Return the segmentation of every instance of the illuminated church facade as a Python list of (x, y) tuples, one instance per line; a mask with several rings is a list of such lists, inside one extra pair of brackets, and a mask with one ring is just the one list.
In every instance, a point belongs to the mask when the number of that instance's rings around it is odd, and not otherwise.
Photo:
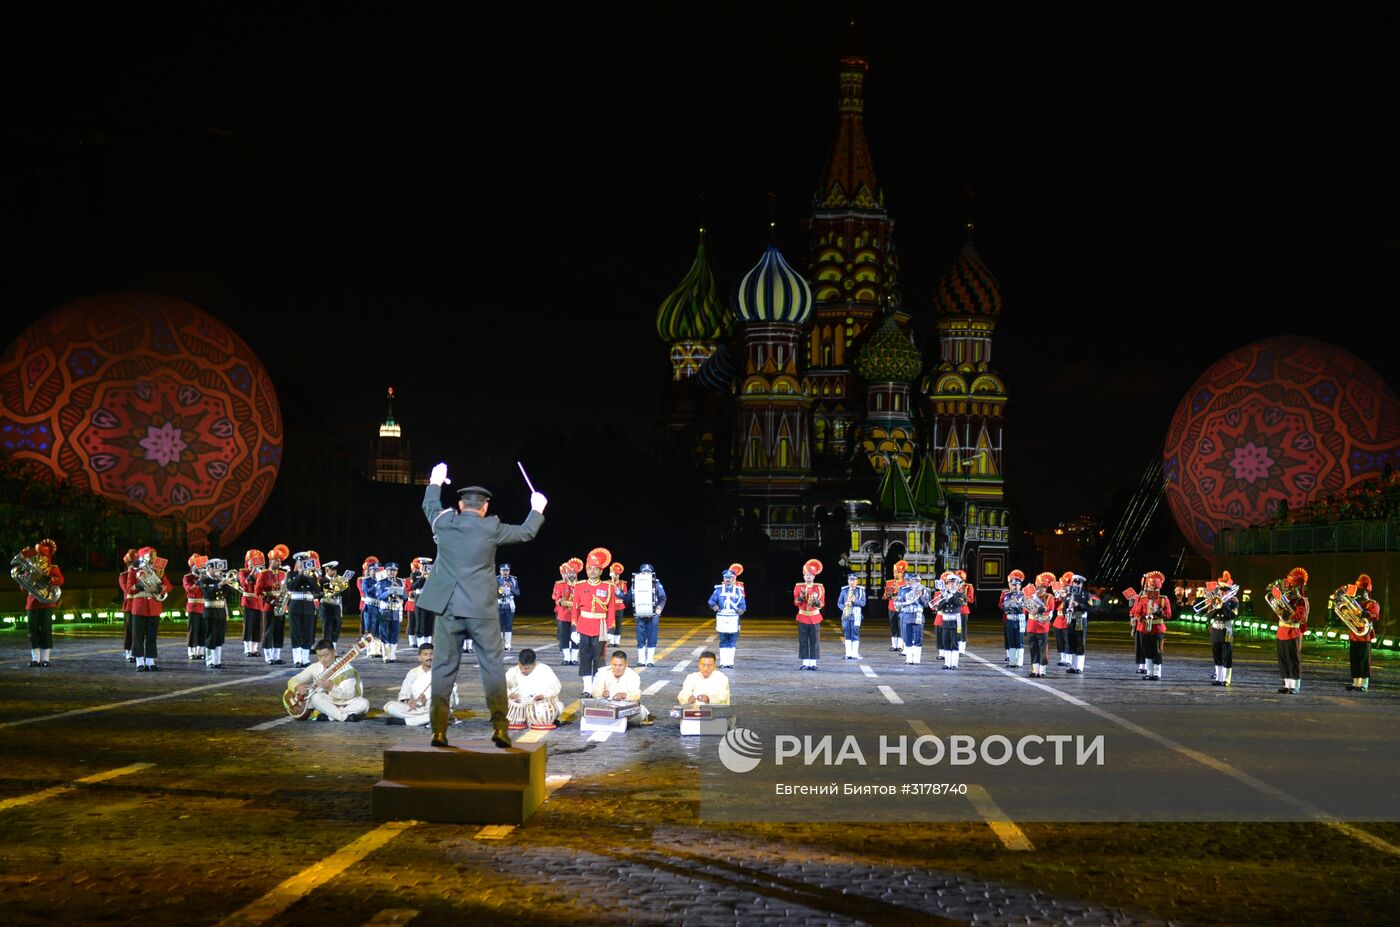
[(913, 314), (903, 306), (893, 222), (874, 171), (863, 123), (865, 60), (851, 56), (840, 61), (837, 134), (806, 223), (807, 249), (798, 269), (771, 243), (724, 301), (706, 255), (704, 229), (691, 268), (657, 311), (657, 331), (669, 349), (673, 377), (664, 422), (671, 448), (680, 448), (722, 494), (729, 532), (760, 532), (781, 549), (830, 551), (833, 539), (820, 537), (821, 524), (842, 524), (845, 563), (869, 588), (878, 588), (900, 558), (926, 577), (943, 569), (963, 569), (977, 586), (1000, 585), (1005, 575), (1011, 527), (1003, 492), (1005, 384), (992, 365), (993, 336), (1003, 303), (998, 284), (968, 239), (938, 282), (931, 299), (938, 342), (936, 356), (923, 358), (909, 329)]

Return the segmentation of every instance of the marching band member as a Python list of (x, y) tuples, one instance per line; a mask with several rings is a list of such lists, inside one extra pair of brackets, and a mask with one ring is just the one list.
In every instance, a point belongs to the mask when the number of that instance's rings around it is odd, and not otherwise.
[[(53, 603), (43, 602), (31, 593), (26, 596), (26, 608), (28, 635), (31, 648), (30, 667), (48, 668), (53, 644), (52, 621)], [(55, 540), (45, 538), (37, 543), (34, 548), (27, 548), (21, 552), (26, 558), (36, 562), (40, 570), (46, 574), (46, 580), (50, 586), (63, 587), (65, 580), (62, 572), (53, 560), (57, 547)]]
[(1000, 594), (998, 607), (1004, 614), (1004, 642), (1006, 650), (1006, 662), (1009, 667), (1019, 668), (1023, 666), (1026, 613), (1022, 588), (1025, 576), (1022, 570), (1014, 569), (1007, 576), (1008, 588)]
[(415, 582), (420, 575), (421, 566), (420, 559), (416, 557), (410, 561), (410, 573), (405, 582), (405, 590), (406, 598), (403, 608), (404, 627), (410, 647), (416, 652), (421, 642), (419, 638), (419, 617), (416, 613), (416, 597)]
[(576, 583), (574, 589), (576, 602), (571, 640), (578, 649), (579, 676), (587, 693), (596, 674), (603, 669), (605, 646), (603, 636), (610, 625), (610, 618), (620, 606), (612, 583), (601, 580), (603, 572), (611, 562), (612, 556), (607, 549), (599, 547), (589, 552), (586, 564), (587, 580)]
[(259, 656), (262, 635), (262, 603), (256, 593), (256, 587), (259, 577), (265, 568), (265, 557), (261, 551), (250, 549), (245, 552), (245, 564), (238, 575), (241, 592), (240, 607), (243, 614), (243, 629), (242, 638), (245, 657)]
[(1172, 617), (1171, 602), (1161, 591), (1166, 577), (1159, 571), (1151, 571), (1144, 576), (1144, 591), (1134, 600), (1129, 616), (1134, 619), (1139, 647), (1139, 657), (1147, 671), (1143, 678), (1154, 681), (1160, 681), (1164, 654), (1165, 622)]
[(526, 648), (520, 652), (518, 663), (506, 672), (506, 682), (509, 701), (508, 716), (510, 729), (519, 730), (527, 726), (537, 730), (555, 729), (563, 711), (563, 702), (558, 698), (563, 686), (551, 668), (539, 661), (534, 649)]
[(278, 604), (286, 589), (287, 572), (281, 566), (289, 558), (290, 552), (286, 544), (278, 544), (268, 551), (268, 567), (258, 577), (255, 589), (262, 601), (263, 627), (262, 641), (265, 663), (269, 665), (285, 665), (281, 657), (281, 651), (285, 641), (286, 615), (278, 613)]
[[(960, 654), (966, 652), (970, 620), (971, 610), (975, 600), (975, 589), (968, 581), (966, 571), (959, 569), (954, 572), (962, 583), (961, 592), (963, 599), (963, 604), (961, 608), (961, 619), (959, 623), (957, 641), (957, 649)], [(958, 667), (955, 661), (954, 668)]]
[(894, 600), (901, 625), (901, 636), (902, 650), (906, 657), (906, 664), (921, 664), (924, 623), (924, 610), (931, 606), (931, 597), (928, 589), (922, 585), (920, 575), (906, 572), (903, 576), (903, 582)]
[(411, 598), (418, 636), (417, 644), (431, 643), (434, 633), (436, 617), (434, 612), (423, 607), (418, 601), (421, 593), (433, 568), (433, 557), (420, 556), (413, 561), (418, 565), (410, 576)]
[(334, 591), (345, 583), (338, 575), (338, 560), (325, 562), (322, 570), (324, 587), (319, 602), (319, 612), (324, 638), (333, 644), (337, 644), (340, 637), (343, 611), (342, 602), (342, 593)]
[(1056, 612), (1052, 627), (1054, 632), (1058, 666), (1068, 666), (1072, 668), (1074, 662), (1069, 658), (1070, 650), (1068, 635), (1068, 624), (1065, 614), (1065, 599), (1069, 591), (1073, 575), (1073, 571), (1065, 571), (1058, 580), (1059, 589), (1054, 592), (1054, 596), (1056, 603)]
[[(614, 561), (610, 568), (612, 583), (620, 605), (619, 612), (625, 614), (625, 606), (629, 599), (629, 587), (626, 581), (621, 578), (625, 568), (620, 562)], [(609, 626), (608, 642), (610, 646), (621, 646), (621, 627), (619, 622)], [(645, 665), (639, 654), (639, 665)]]
[(1071, 574), (1071, 581), (1065, 593), (1063, 604), (1063, 613), (1066, 623), (1067, 656), (1071, 664), (1066, 670), (1066, 674), (1082, 674), (1084, 670), (1085, 654), (1085, 643), (1090, 608), (1092, 601), (1090, 594), (1084, 587), (1087, 578), (1078, 574)]
[(965, 601), (962, 591), (963, 583), (954, 571), (945, 571), (936, 585), (932, 606), (940, 618), (938, 643), (944, 662), (944, 669), (957, 669), (960, 655), (959, 647), (960, 627), (964, 620), (963, 612)]
[[(393, 724), (396, 720), (407, 726), (427, 726), (430, 721), (431, 672), (433, 653), (433, 645), (427, 641), (418, 645), (418, 664), (408, 672), (401, 686), (397, 699), (384, 704), (384, 712), (391, 717), (385, 722)], [(457, 689), (454, 682), (449, 699), (449, 708), (456, 708), (458, 701)]]
[(318, 576), (320, 567), (318, 554), (314, 551), (301, 551), (294, 556), (295, 570), (284, 582), (288, 591), (287, 619), (290, 625), (292, 646), (294, 654), (294, 667), (307, 668), (312, 662), (312, 645), (315, 640), (316, 614), (316, 599), (324, 593)]
[(355, 582), (361, 598), (361, 635), (368, 634), (376, 635), (374, 641), (370, 646), (369, 655), (382, 655), (382, 644), (379, 640), (379, 606), (376, 598), (377, 586), (376, 572), (380, 562), (376, 556), (365, 557), (360, 578)]
[(794, 585), (794, 604), (797, 608), (796, 621), (798, 625), (799, 657), (803, 663), (801, 669), (816, 671), (819, 658), (819, 629), (822, 618), (821, 610), (824, 606), (825, 587), (815, 582), (815, 578), (823, 570), (820, 561), (814, 558), (808, 560), (802, 567), (803, 581)]
[(186, 615), (188, 624), (187, 637), (187, 659), (191, 661), (203, 659), (205, 638), (203, 593), (199, 583), (200, 571), (209, 558), (198, 554), (192, 554), (187, 561), (190, 572), (182, 577), (182, 586), (186, 599)]
[(1295, 567), (1285, 577), (1282, 591), (1291, 611), (1289, 618), (1279, 618), (1276, 641), (1276, 650), (1283, 683), (1278, 694), (1297, 694), (1300, 688), (1301, 674), (1301, 647), (1309, 615), (1310, 607), (1306, 593), (1306, 586), (1309, 577), (1305, 568)]
[(908, 562), (902, 559), (892, 565), (893, 578), (886, 581), (884, 588), (884, 597), (888, 603), (891, 637), (890, 652), (896, 652), (904, 649), (904, 641), (901, 616), (896, 605), (896, 599), (900, 589), (903, 585), (908, 566)]
[(698, 662), (698, 671), (687, 675), (677, 699), (679, 705), (684, 706), (703, 704), (727, 706), (731, 704), (729, 680), (722, 672), (717, 671), (715, 654), (711, 651), (705, 651), (700, 654)]
[(198, 585), (202, 599), (205, 635), (203, 639), (206, 669), (223, 669), (222, 650), (225, 640), (229, 609), (226, 596), (230, 592), (241, 588), (237, 576), (227, 574), (227, 562), (220, 558), (209, 558), (201, 566), (198, 573)]
[(1365, 634), (1358, 634), (1348, 627), (1348, 633), (1352, 679), (1352, 684), (1346, 688), (1350, 691), (1368, 691), (1371, 662), (1371, 651), (1376, 635), (1376, 629), (1381, 617), (1379, 604), (1371, 596), (1373, 585), (1370, 575), (1362, 573), (1357, 579), (1355, 583), (1358, 602), (1366, 614), (1368, 621)]
[(376, 598), (380, 604), (379, 617), (379, 627), (384, 649), (383, 658), (385, 663), (397, 663), (397, 651), (404, 606), (407, 600), (407, 589), (405, 581), (398, 577), (398, 563), (390, 561), (383, 564), (381, 569), (382, 577), (378, 580), (376, 588)]
[(1048, 638), (1056, 606), (1051, 586), (1055, 581), (1054, 574), (1047, 571), (1037, 575), (1034, 590), (1024, 598), (1026, 613), (1025, 641), (1030, 652), (1031, 670), (1027, 675), (1033, 678), (1045, 678), (1048, 665)]
[[(1229, 687), (1232, 682), (1233, 650), (1233, 622), (1238, 617), (1239, 601), (1233, 594), (1227, 595), (1229, 589), (1234, 586), (1231, 575), (1228, 571), (1223, 571), (1214, 585), (1215, 589), (1207, 588), (1206, 602), (1215, 606), (1207, 611), (1209, 622), (1214, 672), (1212, 686)], [(1211, 597), (1217, 592), (1221, 593), (1217, 600)]]
[(363, 686), (359, 675), (353, 665), (348, 663), (332, 677), (318, 680), (319, 676), (335, 662), (336, 650), (326, 639), (315, 643), (316, 662), (303, 669), (288, 680), (287, 688), (301, 694), (311, 688), (310, 703), (313, 709), (311, 720), (326, 719), (339, 722), (358, 722), (366, 716), (371, 706), (363, 694)]
[(551, 598), (554, 603), (557, 628), (557, 640), (561, 658), (560, 665), (574, 665), (575, 659), (571, 638), (574, 622), (574, 599), (573, 590), (577, 577), (577, 571), (574, 566), (577, 561), (581, 569), (581, 561), (572, 558), (559, 566), (560, 579), (554, 583)]
[[(132, 589), (133, 635), (133, 652), (136, 658), (138, 672), (159, 671), (156, 664), (157, 652), (157, 634), (162, 602), (173, 586), (163, 573), (164, 561), (158, 557), (156, 549), (148, 546), (138, 550), (136, 561), (128, 571), (128, 586)], [(158, 592), (149, 590), (141, 581), (142, 575), (158, 577)]]
[(724, 668), (733, 668), (740, 630), (740, 619), (746, 608), (746, 597), (744, 589), (737, 583), (737, 573), (731, 568), (722, 572), (722, 584), (715, 586), (707, 605), (716, 613), (716, 628), (719, 638), (720, 666)]
[(122, 596), (124, 658), (129, 663), (135, 663), (135, 658), (133, 653), (132, 630), (132, 591), (127, 583), (128, 571), (134, 563), (136, 558), (136, 548), (131, 548), (124, 554), (122, 571), (118, 576), (118, 583)]
[(498, 614), (505, 652), (511, 650), (513, 631), (513, 620), (516, 610), (516, 600), (520, 593), (520, 586), (517, 578), (511, 575), (511, 565), (503, 562), (500, 566), (497, 582), (498, 590), (497, 600)]
[(842, 611), (842, 631), (847, 660), (859, 660), (860, 630), (863, 610), (867, 603), (867, 591), (858, 585), (859, 579), (857, 574), (848, 574), (848, 585), (842, 588), (838, 596), (837, 605)]
[(599, 668), (592, 680), (591, 694), (593, 698), (622, 703), (636, 703), (640, 705), (639, 713), (628, 718), (628, 725), (636, 724), (645, 725), (653, 724), (654, 720), (645, 706), (640, 704), (642, 695), (640, 678), (636, 672), (629, 667), (627, 655), (624, 651), (616, 650), (612, 654), (609, 666)]
[(658, 636), (659, 620), (667, 600), (665, 589), (650, 563), (642, 563), (627, 597), (633, 608), (637, 639), (638, 666), (653, 667)]

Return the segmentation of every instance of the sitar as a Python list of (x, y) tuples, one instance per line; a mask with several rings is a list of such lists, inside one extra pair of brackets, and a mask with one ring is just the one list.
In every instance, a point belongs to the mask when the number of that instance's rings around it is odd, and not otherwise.
[(313, 690), (322, 680), (332, 678), (348, 665), (359, 655), (365, 652), (374, 639), (372, 634), (365, 634), (340, 657), (305, 686), (305, 691), (299, 693), (294, 689), (284, 689), (282, 696), (284, 706), (290, 716), (297, 720), (302, 720), (309, 716), (312, 710), (310, 699)]

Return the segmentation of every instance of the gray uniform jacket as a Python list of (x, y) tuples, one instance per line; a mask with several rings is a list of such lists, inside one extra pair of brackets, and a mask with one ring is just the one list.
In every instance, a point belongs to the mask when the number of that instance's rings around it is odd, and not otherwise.
[(459, 512), (454, 508), (444, 510), (441, 503), (441, 487), (430, 483), (426, 488), (422, 507), (435, 535), (438, 548), (432, 571), (417, 599), (417, 606), (439, 614), (449, 613), (456, 617), (497, 617), (497, 587), (496, 550), (498, 546), (527, 542), (534, 538), (544, 523), (543, 515), (532, 510), (522, 525), (506, 525), (493, 515), (481, 517), (472, 512)]

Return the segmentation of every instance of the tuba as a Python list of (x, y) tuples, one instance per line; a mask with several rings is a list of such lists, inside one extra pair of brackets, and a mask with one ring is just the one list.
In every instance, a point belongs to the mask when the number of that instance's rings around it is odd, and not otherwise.
[(49, 583), (50, 564), (47, 558), (32, 548), (26, 548), (12, 557), (10, 575), (27, 593), (45, 605), (56, 605), (62, 594), (62, 588)]
[(1265, 594), (1265, 601), (1280, 622), (1286, 622), (1292, 623), (1293, 607), (1293, 602), (1285, 590), (1283, 579), (1272, 582)]
[(1359, 637), (1366, 637), (1371, 629), (1371, 622), (1357, 596), (1357, 588), (1354, 584), (1336, 589), (1332, 596), (1333, 611), (1351, 633)]
[(137, 584), (142, 591), (159, 602), (164, 602), (169, 592), (164, 589), (164, 584), (161, 574), (165, 561), (159, 558), (149, 558), (138, 562), (137, 571)]

